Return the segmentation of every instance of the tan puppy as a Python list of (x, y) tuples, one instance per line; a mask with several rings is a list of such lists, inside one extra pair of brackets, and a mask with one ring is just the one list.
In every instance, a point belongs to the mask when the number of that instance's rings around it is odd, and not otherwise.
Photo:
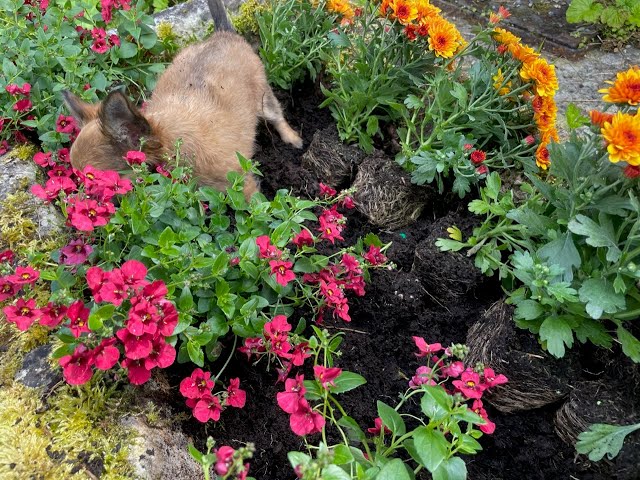
[[(227, 185), (226, 175), (230, 171), (242, 172), (235, 151), (250, 159), (254, 153), (254, 143), (258, 118), (262, 117), (273, 124), (284, 141), (298, 148), (302, 147), (303, 141), (284, 119), (280, 105), (267, 82), (265, 71), (260, 59), (245, 40), (234, 32), (220, 0), (208, 0), (217, 31), (207, 41), (185, 48), (161, 76), (151, 98), (143, 112), (137, 109), (124, 94), (118, 91), (111, 92), (101, 104), (89, 105), (69, 92), (64, 92), (65, 101), (82, 130), (70, 150), (71, 162), (75, 168), (82, 169), (88, 164), (100, 169), (123, 170), (129, 168), (123, 158), (127, 151), (140, 149), (141, 140), (148, 164), (162, 163), (164, 154), (171, 154), (178, 139), (183, 140), (181, 152), (190, 162), (200, 184), (224, 190)], [(245, 197), (249, 197), (259, 189), (254, 179), (248, 176), (245, 181)]]

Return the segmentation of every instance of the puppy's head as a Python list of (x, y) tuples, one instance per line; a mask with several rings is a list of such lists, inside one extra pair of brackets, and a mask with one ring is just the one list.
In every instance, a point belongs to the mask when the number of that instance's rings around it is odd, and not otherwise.
[(157, 143), (154, 138), (150, 124), (142, 114), (121, 91), (112, 91), (103, 102), (95, 104), (89, 104), (81, 100), (72, 93), (65, 91), (64, 96), (65, 103), (76, 120), (81, 130), (70, 151), (70, 157), (72, 165), (79, 170), (88, 165), (104, 170), (124, 170), (129, 167), (122, 157), (130, 150), (139, 150), (142, 140), (152, 144)]

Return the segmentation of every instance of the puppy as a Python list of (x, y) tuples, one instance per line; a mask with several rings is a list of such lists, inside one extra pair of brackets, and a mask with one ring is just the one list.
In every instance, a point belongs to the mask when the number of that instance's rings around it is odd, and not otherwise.
[[(124, 94), (118, 91), (111, 92), (102, 103), (88, 105), (70, 92), (63, 92), (65, 102), (81, 129), (70, 151), (71, 164), (80, 170), (89, 164), (99, 169), (124, 170), (129, 167), (123, 158), (127, 151), (140, 149), (141, 143), (149, 164), (159, 164), (165, 155), (173, 152), (175, 141), (182, 138), (181, 152), (189, 161), (200, 184), (224, 190), (228, 183), (225, 177), (229, 171), (242, 172), (235, 152), (249, 159), (253, 156), (258, 118), (263, 118), (272, 123), (284, 141), (298, 148), (302, 148), (303, 141), (284, 119), (281, 107), (268, 84), (263, 64), (249, 44), (233, 30), (221, 0), (208, 0), (216, 31), (207, 41), (185, 48), (160, 77), (151, 98), (143, 112), (137, 109)], [(244, 194), (247, 199), (259, 189), (254, 178), (248, 176), (245, 180)]]

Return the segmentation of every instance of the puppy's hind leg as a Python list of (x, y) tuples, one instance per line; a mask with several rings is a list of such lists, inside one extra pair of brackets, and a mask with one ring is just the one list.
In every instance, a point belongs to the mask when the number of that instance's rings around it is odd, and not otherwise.
[(262, 102), (261, 116), (274, 125), (283, 141), (292, 145), (298, 148), (302, 148), (303, 144), (303, 140), (291, 127), (284, 118), (280, 104), (269, 86), (267, 85), (264, 91)]

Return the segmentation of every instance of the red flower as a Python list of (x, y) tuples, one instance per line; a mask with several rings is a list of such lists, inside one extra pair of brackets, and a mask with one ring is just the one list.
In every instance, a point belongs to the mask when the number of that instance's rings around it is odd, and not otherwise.
[(480, 165), (480, 166), (476, 168), (476, 173), (479, 175), (484, 175), (488, 173), (488, 167), (485, 165)]
[(284, 261), (279, 261), (273, 260), (269, 262), (271, 269), (271, 273), (276, 275), (276, 280), (280, 285), (285, 286), (291, 281), (295, 279), (295, 273), (290, 269), (294, 266), (292, 262)]
[(8, 277), (8, 280), (17, 285), (21, 285), (32, 284), (38, 280), (40, 273), (29, 266), (25, 267), (19, 266), (16, 269), (14, 274)]
[(304, 400), (304, 395), (306, 391), (303, 382), (305, 377), (301, 374), (295, 377), (295, 379), (285, 379), (285, 392), (278, 392), (276, 396), (277, 402), (281, 409), (287, 413), (291, 414), (295, 412), (299, 409), (299, 405), (302, 400)]
[(8, 299), (14, 296), (22, 287), (17, 285), (10, 281), (8, 277), (0, 277), (0, 302)]
[(29, 99), (25, 98), (16, 102), (13, 106), (13, 110), (20, 112), (26, 111), (31, 109), (33, 106), (32, 102)]
[(266, 351), (263, 340), (262, 338), (245, 338), (244, 345), (238, 348), (238, 351), (247, 355), (249, 361), (251, 359), (251, 355), (261, 353)]
[(422, 385), (426, 384), (434, 386), (437, 384), (433, 377), (437, 378), (435, 374), (433, 374), (432, 369), (426, 366), (419, 366), (414, 375), (409, 382), (409, 387), (413, 389), (419, 388)]
[(317, 230), (321, 232), (321, 238), (329, 241), (333, 244), (335, 244), (335, 240), (344, 240), (344, 238), (340, 236), (342, 230), (342, 226), (332, 222), (328, 221), (325, 217), (321, 216), (319, 220), (320, 226)]
[(132, 307), (129, 311), (126, 327), (133, 335), (141, 335), (145, 333), (155, 335), (158, 329), (159, 314), (157, 308), (145, 299), (140, 297), (134, 297), (132, 300)]
[(471, 153), (470, 158), (472, 163), (476, 165), (480, 164), (486, 160), (486, 153), (483, 151), (479, 150), (475, 150)]
[(484, 419), (486, 423), (479, 426), (480, 429), (483, 433), (490, 434), (494, 433), (496, 427), (495, 423), (491, 422), (488, 418), (487, 412), (483, 407), (482, 401), (478, 399), (475, 399), (472, 405), (472, 410), (477, 414)]
[(89, 333), (90, 331), (87, 323), (90, 312), (90, 310), (84, 306), (83, 300), (77, 300), (68, 307), (66, 314), (71, 321), (69, 327), (73, 336), (79, 338), (82, 333)]
[(163, 337), (155, 337), (152, 342), (152, 349), (148, 357), (144, 358), (144, 365), (147, 370), (151, 370), (155, 367), (166, 368), (174, 363), (176, 356), (176, 352), (175, 348), (166, 342)]
[(85, 263), (88, 257), (93, 250), (92, 246), (86, 244), (82, 238), (79, 238), (72, 241), (60, 250), (61, 255), (60, 258), (60, 263), (66, 265), (77, 265)]
[[(392, 433), (390, 429), (383, 425), (382, 420), (380, 417), (376, 417), (374, 421), (375, 427), (371, 428), (368, 428), (367, 431), (371, 434), (376, 436), (380, 435), (381, 431), (383, 431), (383, 435), (386, 434), (390, 434)], [(384, 427), (384, 430), (381, 429)]]
[(263, 328), (266, 335), (271, 338), (280, 334), (285, 333), (291, 331), (292, 326), (288, 323), (286, 315), (277, 315), (269, 322), (265, 323)]
[(533, 145), (535, 142), (535, 138), (533, 135), (529, 135), (523, 139), (523, 142), (527, 145)]
[(321, 431), (325, 424), (325, 420), (323, 416), (311, 409), (307, 401), (304, 399), (300, 401), (298, 410), (290, 415), (290, 426), (293, 432), (301, 436), (317, 433)]
[(56, 122), (56, 132), (69, 134), (74, 132), (74, 129), (77, 128), (74, 117), (70, 116), (65, 116), (60, 114)]
[(125, 160), (131, 165), (139, 165), (145, 162), (146, 160), (146, 156), (144, 152), (140, 151), (128, 151), (124, 157)]
[(374, 246), (375, 245), (370, 245), (368, 252), (362, 255), (364, 259), (368, 261), (372, 265), (379, 265), (384, 263), (387, 261), (387, 257), (381, 253), (380, 247)]
[(419, 351), (416, 355), (418, 357), (425, 357), (433, 354), (443, 350), (443, 348), (440, 343), (428, 344), (426, 342), (422, 337), (413, 336), (413, 341), (414, 339), (415, 344)]
[(6, 317), (7, 322), (14, 323), (20, 331), (26, 331), (35, 321), (40, 315), (40, 311), (36, 307), (36, 303), (34, 299), (30, 299), (26, 301), (22, 298), (19, 298), (15, 305), (4, 307), (3, 311)]
[(56, 198), (62, 190), (63, 191), (68, 194), (76, 190), (77, 188), (76, 184), (69, 178), (64, 176), (62, 177), (54, 177), (49, 179), (46, 183), (44, 187), (38, 184), (32, 185), (31, 189), (31, 193), (40, 198), (46, 201), (50, 201)]
[(505, 384), (509, 381), (506, 376), (502, 374), (496, 375), (493, 369), (489, 368), (485, 368), (483, 373), (484, 381), (488, 388), (498, 385)]
[(99, 39), (95, 39), (91, 46), (91, 50), (92, 50), (97, 53), (102, 54), (106, 53), (109, 49), (110, 48), (105, 39), (103, 38), (97, 38)]
[(351, 209), (355, 208), (355, 204), (352, 198), (353, 197), (347, 196), (346, 195), (342, 201), (342, 206), (347, 209)]
[(335, 386), (335, 380), (342, 374), (342, 369), (336, 367), (328, 368), (323, 366), (316, 365), (314, 368), (314, 376), (321, 384), (325, 389), (329, 385)]
[(125, 351), (125, 356), (129, 359), (136, 360), (143, 359), (149, 355), (153, 349), (152, 340), (152, 335), (146, 333), (142, 335), (138, 336), (131, 334), (125, 327), (116, 332), (116, 335), (124, 345)]
[(15, 256), (14, 252), (12, 250), (8, 249), (1, 252), (0, 253), (0, 263), (10, 263), (14, 260)]
[(44, 168), (51, 167), (55, 165), (55, 163), (52, 159), (52, 152), (42, 153), (44, 152), (39, 152), (34, 155), (33, 159), (36, 164)]
[(269, 236), (265, 235), (256, 238), (256, 243), (259, 249), (260, 254), (260, 258), (281, 258), (282, 253), (277, 247), (271, 244)]
[(137, 385), (141, 385), (147, 382), (151, 377), (151, 371), (145, 368), (144, 364), (146, 360), (142, 359), (137, 359), (125, 358), (121, 363), (121, 367), (128, 369), (128, 377), (131, 384)]
[(627, 178), (634, 179), (640, 176), (640, 166), (639, 166), (628, 165), (624, 168), (623, 173)]
[(190, 377), (183, 379), (180, 384), (180, 392), (185, 398), (194, 399), (202, 398), (205, 394), (209, 394), (214, 385), (214, 381), (210, 380), (211, 374), (210, 372), (204, 372), (201, 368), (196, 368), (192, 373)]
[(107, 224), (111, 215), (115, 212), (115, 207), (110, 203), (99, 203), (95, 200), (89, 199), (84, 200), (70, 199), (70, 204), (67, 211), (70, 224), (79, 230), (84, 231), (92, 231), (97, 226), (103, 226)]
[(413, 24), (407, 24), (405, 27), (405, 34), (408, 39), (412, 41), (416, 39), (417, 37), (416, 32), (417, 34), (417, 26)]
[(52, 328), (57, 327), (62, 321), (67, 311), (67, 307), (62, 305), (58, 305), (50, 302), (46, 306), (41, 309), (41, 316), (39, 320), (40, 325), (46, 326)]
[(109, 370), (118, 362), (120, 355), (120, 351), (113, 345), (117, 342), (115, 338), (110, 338), (106, 339), (103, 339), (101, 343), (91, 352), (94, 359), (96, 367), (101, 370)]
[(312, 355), (307, 351), (309, 350), (307, 342), (302, 342), (294, 346), (294, 351), (290, 355), (291, 361), (294, 366), (303, 366), (305, 359), (310, 357)]
[(222, 446), (215, 451), (216, 457), (215, 470), (218, 475), (223, 476), (228, 473), (229, 469), (233, 463), (233, 456), (235, 451), (232, 447), (226, 446)]
[(319, 184), (320, 194), (326, 197), (331, 197), (336, 195), (337, 191), (331, 187), (324, 184), (324, 183), (320, 182)]
[(103, 301), (111, 303), (117, 306), (121, 305), (124, 300), (128, 298), (128, 292), (124, 280), (120, 271), (116, 269), (110, 272), (105, 272), (105, 276), (106, 280), (100, 290), (100, 296)]
[(294, 236), (291, 242), (299, 248), (305, 245), (314, 246), (314, 239), (310, 232), (307, 229), (303, 228), (300, 233)]
[(178, 314), (176, 309), (174, 305), (170, 302), (166, 300), (161, 300), (159, 303), (163, 313), (158, 323), (158, 330), (159, 334), (166, 337), (172, 335), (178, 322)]
[(112, 46), (119, 46), (121, 45), (120, 38), (115, 34), (111, 34), (109, 37), (109, 44)]
[(215, 421), (219, 421), (222, 410), (220, 402), (217, 396), (213, 396), (209, 393), (205, 393), (198, 401), (193, 409), (193, 414), (196, 419), (205, 424), (210, 419)]
[(464, 371), (461, 376), (461, 380), (456, 380), (452, 382), (456, 389), (460, 391), (465, 397), (470, 398), (477, 399), (481, 398), (484, 391), (487, 388), (486, 385), (480, 383), (480, 378), (478, 374), (470, 370)]
[(240, 384), (240, 378), (234, 378), (229, 380), (229, 386), (227, 387), (227, 391), (226, 404), (238, 408), (244, 408), (246, 401), (246, 392), (239, 388)]
[(75, 349), (72, 355), (68, 355), (64, 356), (59, 359), (59, 364), (63, 369), (63, 375), (68, 384), (75, 385), (81, 385), (87, 382), (91, 379), (93, 373), (91, 366), (93, 362), (93, 358), (91, 352), (84, 344), (80, 344)]
[(122, 264), (120, 268), (124, 282), (129, 288), (134, 289), (144, 286), (148, 283), (145, 279), (147, 272), (146, 266), (141, 262), (137, 260), (129, 260)]
[(459, 377), (461, 373), (465, 371), (465, 367), (464, 363), (460, 361), (456, 361), (447, 366), (443, 367), (441, 371), (443, 375), (448, 377), (455, 378)]

